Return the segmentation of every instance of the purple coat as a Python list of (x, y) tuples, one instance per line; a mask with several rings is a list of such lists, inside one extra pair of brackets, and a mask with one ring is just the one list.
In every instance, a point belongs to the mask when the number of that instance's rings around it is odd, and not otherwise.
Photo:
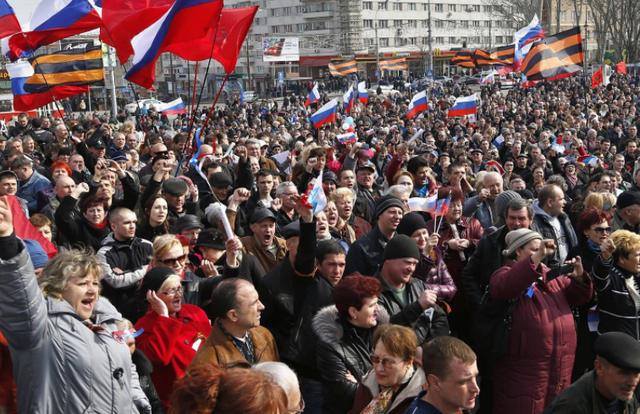
[(495, 367), (493, 413), (537, 414), (542, 412), (560, 392), (570, 385), (576, 347), (576, 329), (570, 306), (585, 304), (593, 295), (593, 287), (590, 279), (585, 276), (585, 283), (563, 275), (547, 282), (548, 269), (543, 263), (536, 270), (530, 258), (503, 266), (493, 273), (490, 280), (490, 296), (497, 300), (518, 299), (512, 315), (512, 327), (509, 336), (509, 347), (506, 355), (498, 361)]

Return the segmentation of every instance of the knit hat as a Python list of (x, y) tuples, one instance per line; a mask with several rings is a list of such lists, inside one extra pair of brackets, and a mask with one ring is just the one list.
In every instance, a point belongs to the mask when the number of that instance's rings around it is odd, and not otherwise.
[(504, 256), (509, 256), (513, 254), (517, 249), (525, 245), (529, 242), (533, 240), (542, 240), (542, 236), (536, 232), (526, 228), (521, 229), (513, 230), (508, 233), (505, 238), (506, 249), (502, 251)]
[(175, 271), (169, 268), (155, 267), (147, 272), (143, 278), (141, 285), (139, 289), (139, 293), (144, 297), (146, 297), (146, 293), (150, 290), (156, 291), (157, 292), (165, 281), (171, 276), (177, 275)]
[(377, 218), (386, 210), (393, 207), (398, 207), (402, 210), (405, 209), (401, 199), (391, 195), (387, 195), (378, 199), (375, 205), (375, 218)]
[(412, 212), (405, 215), (400, 222), (395, 233), (405, 235), (411, 237), (414, 232), (420, 229), (426, 229), (427, 225), (422, 215), (416, 212)]
[(404, 258), (414, 258), (418, 260), (420, 259), (420, 252), (415, 241), (407, 235), (401, 234), (397, 234), (392, 238), (391, 238), (385, 247), (383, 255), (383, 261)]
[(32, 262), (34, 269), (44, 268), (47, 264), (49, 259), (45, 251), (37, 241), (28, 239), (24, 239), (23, 241)]
[(521, 195), (516, 192), (511, 190), (507, 190), (499, 194), (495, 199), (494, 204), (499, 220), (503, 220), (505, 215), (507, 206), (510, 201), (516, 199), (522, 199)]

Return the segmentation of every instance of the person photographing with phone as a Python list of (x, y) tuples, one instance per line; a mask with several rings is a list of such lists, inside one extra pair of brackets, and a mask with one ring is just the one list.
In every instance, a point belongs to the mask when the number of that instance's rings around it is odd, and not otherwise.
[(510, 261), (492, 274), (489, 284), (489, 294), (492, 300), (509, 302), (511, 307), (507, 328), (508, 333), (505, 353), (496, 360), (493, 379), (503, 385), (494, 387), (493, 413), (539, 413), (563, 390), (571, 384), (572, 371), (576, 346), (576, 331), (570, 306), (577, 306), (589, 301), (593, 293), (593, 286), (582, 265), (581, 257), (577, 257), (569, 263), (574, 269), (551, 280), (548, 277), (549, 269), (542, 261), (554, 254), (556, 247), (554, 240), (544, 239), (539, 233), (525, 228), (511, 231), (506, 235), (506, 249), (502, 252)]

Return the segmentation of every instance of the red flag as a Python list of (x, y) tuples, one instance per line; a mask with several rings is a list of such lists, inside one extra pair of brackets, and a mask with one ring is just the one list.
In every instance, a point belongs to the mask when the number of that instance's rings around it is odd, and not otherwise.
[(21, 239), (27, 239), (37, 241), (47, 254), (49, 258), (53, 258), (57, 253), (56, 247), (41, 234), (31, 223), (27, 218), (16, 196), (8, 195), (6, 199), (12, 212), (14, 231), (17, 237)]
[(601, 66), (598, 70), (594, 72), (592, 76), (591, 87), (594, 89), (603, 84), (604, 82), (603, 67)]
[(176, 0), (103, 0), (102, 9), (102, 26), (100, 32), (100, 39), (115, 48), (120, 62), (124, 64), (133, 53), (133, 50), (130, 42), (135, 36), (162, 16), (173, 4)]
[(626, 74), (628, 73), (626, 63), (623, 61), (621, 61), (615, 65), (615, 71), (618, 73), (627, 75)]
[[(204, 37), (196, 41), (185, 42), (181, 43), (172, 43), (169, 50), (175, 53), (179, 53), (185, 59), (194, 61), (205, 60), (211, 57), (222, 64), (227, 74), (231, 74), (235, 69), (242, 46), (258, 10), (258, 6), (252, 6), (240, 8), (223, 8), (220, 17), (217, 29), (213, 26)], [(215, 35), (215, 43), (213, 41)]]

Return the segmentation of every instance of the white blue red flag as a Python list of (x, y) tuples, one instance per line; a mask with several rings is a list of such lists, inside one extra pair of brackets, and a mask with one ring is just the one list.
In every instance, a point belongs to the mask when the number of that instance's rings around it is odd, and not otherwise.
[(448, 110), (448, 117), (461, 117), (477, 113), (477, 103), (475, 95), (471, 95), (466, 97), (458, 97), (455, 102), (453, 106)]
[(320, 98), (320, 96), (317, 83), (314, 83), (314, 85), (311, 91), (309, 92), (304, 104), (305, 107), (315, 103), (319, 102)]
[(7, 0), (0, 0), (0, 39), (22, 31), (22, 29), (17, 17), (16, 16), (12, 6)]
[(423, 91), (416, 94), (412, 99), (409, 105), (407, 114), (406, 115), (406, 119), (411, 119), (415, 117), (423, 112), (427, 111), (429, 108), (426, 95), (426, 91)]
[(350, 113), (353, 108), (354, 104), (354, 89), (351, 85), (347, 92), (343, 95), (343, 111), (348, 114)]
[(366, 81), (362, 81), (358, 83), (358, 85), (357, 92), (359, 101), (363, 104), (367, 106), (369, 99), (368, 91), (366, 87)]
[(345, 144), (355, 143), (357, 140), (357, 136), (355, 132), (351, 131), (346, 133), (337, 135), (336, 138), (340, 144)]
[(180, 97), (170, 102), (160, 105), (160, 108), (157, 108), (158, 111), (166, 115), (171, 115), (186, 114), (186, 108), (183, 101), (181, 97)]
[(326, 124), (336, 121), (337, 115), (338, 98), (335, 98), (330, 101), (324, 105), (310, 117), (313, 127), (317, 129)]
[(540, 24), (536, 13), (528, 26), (517, 31), (514, 35), (514, 41), (515, 45), (514, 52), (514, 65), (517, 70), (519, 68), (522, 61), (526, 56), (531, 48), (533, 41), (544, 38), (544, 32)]
[(37, 48), (77, 34), (83, 33), (100, 27), (102, 20), (94, 5), (87, 0), (42, 0), (34, 9), (27, 28), (23, 27), (23, 32), (12, 35), (8, 42), (10, 59), (15, 60), (30, 53)]
[[(151, 90), (155, 77), (155, 64), (160, 55), (171, 48), (174, 43), (187, 44), (190, 39), (195, 40), (204, 37), (213, 25), (218, 24), (223, 4), (222, 0), (176, 0), (174, 4), (157, 20), (138, 34), (130, 41), (134, 54), (131, 68), (126, 75), (126, 79)], [(172, 48), (172, 52), (177, 55), (183, 57), (180, 50)]]
[(327, 204), (327, 198), (324, 192), (322, 183), (323, 171), (321, 171), (316, 179), (313, 187), (308, 195), (308, 201), (312, 208), (314, 215), (319, 213), (323, 211)]

